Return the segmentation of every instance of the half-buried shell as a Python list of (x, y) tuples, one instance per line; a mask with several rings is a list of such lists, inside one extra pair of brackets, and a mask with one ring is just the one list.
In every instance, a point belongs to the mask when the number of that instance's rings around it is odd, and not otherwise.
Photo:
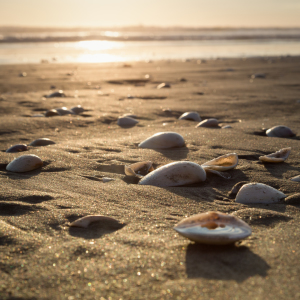
[(119, 117), (117, 123), (120, 127), (124, 127), (124, 128), (128, 127), (132, 127), (136, 125), (136, 124), (140, 122), (138, 121), (133, 118), (126, 116), (124, 117)]
[(295, 134), (289, 127), (282, 125), (278, 125), (280, 126), (275, 126), (271, 128), (266, 131), (266, 135), (269, 137), (276, 137), (283, 138), (294, 137), (295, 135)]
[(224, 245), (233, 243), (237, 241), (245, 238), (251, 235), (252, 231), (249, 225), (237, 217), (219, 212), (210, 211), (210, 212), (203, 213), (189, 217), (179, 222), (174, 228), (178, 233), (187, 238), (198, 243), (201, 243), (215, 245)]
[(219, 123), (217, 119), (213, 118), (208, 119), (204, 120), (195, 126), (196, 128), (201, 127), (218, 127), (218, 123)]
[(125, 165), (124, 170), (126, 175), (129, 176), (134, 176), (140, 178), (141, 178), (150, 172), (154, 170), (153, 166), (151, 161), (142, 161), (144, 162), (139, 162), (132, 164), (128, 166)]
[(291, 147), (287, 147), (289, 148), (284, 148), (274, 153), (268, 155), (262, 156), (259, 157), (259, 160), (263, 162), (273, 163), (277, 163), (285, 161), (288, 157), (291, 151)]
[(42, 161), (38, 156), (31, 154), (27, 155), (22, 155), (15, 159), (6, 166), (6, 170), (12, 172), (17, 172), (21, 173), (30, 171), (34, 170), (43, 166), (43, 162)]
[(90, 215), (83, 217), (75, 221), (70, 224), (70, 227), (75, 227), (88, 228), (89, 225), (94, 222), (99, 222), (104, 221), (102, 222), (111, 221), (119, 222), (115, 219), (107, 216), (99, 215)]
[(185, 142), (183, 137), (179, 134), (175, 132), (159, 132), (148, 138), (142, 142), (141, 142), (138, 147), (142, 148), (155, 149), (172, 148), (177, 147), (183, 147), (185, 146)]
[(200, 122), (201, 120), (201, 118), (197, 112), (186, 112), (182, 114), (179, 118), (179, 120), (189, 120), (196, 121)]
[(10, 148), (6, 150), (6, 153), (14, 153), (18, 152), (27, 151), (28, 149), (27, 145), (25, 144), (16, 144), (18, 145), (14, 145), (10, 147)]
[(37, 139), (30, 143), (29, 146), (45, 146), (53, 144), (55, 144), (55, 142), (47, 138), (40, 138), (38, 139)]

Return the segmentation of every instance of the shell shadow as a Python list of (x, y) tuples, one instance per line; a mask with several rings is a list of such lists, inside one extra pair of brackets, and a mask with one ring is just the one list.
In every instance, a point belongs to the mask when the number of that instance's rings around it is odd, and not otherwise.
[(263, 165), (269, 173), (278, 178), (283, 178), (283, 174), (287, 172), (288, 171), (295, 171), (299, 172), (299, 167), (294, 167), (288, 163), (284, 162), (280, 163), (261, 163), (261, 165)]
[(237, 282), (243, 282), (248, 278), (257, 275), (265, 278), (270, 267), (266, 261), (251, 251), (248, 247), (242, 246), (239, 247), (234, 245), (220, 246), (214, 246), (198, 244), (189, 244), (187, 248), (186, 257), (186, 271), (188, 278), (203, 278), (221, 280), (234, 280)]
[(186, 159), (188, 155), (189, 151), (189, 148), (187, 147), (179, 147), (181, 148), (177, 148), (159, 149), (151, 149), (153, 150), (160, 153), (166, 157), (173, 160)]

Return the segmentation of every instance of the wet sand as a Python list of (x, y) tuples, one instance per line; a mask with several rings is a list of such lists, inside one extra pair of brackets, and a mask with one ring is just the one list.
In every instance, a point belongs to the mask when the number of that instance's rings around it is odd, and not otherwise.
[[(300, 184), (289, 179), (300, 174), (300, 123), (300, 57), (284, 57), (201, 61), (166, 61), (145, 63), (61, 65), (57, 64), (23, 65), (9, 65), (0, 67), (0, 254), (0, 299), (254, 299), (295, 299), (300, 297), (299, 279), (300, 213)], [(239, 165), (229, 172), (232, 179), (225, 179), (210, 173), (205, 181), (187, 186), (163, 188), (137, 185), (137, 179), (125, 176), (124, 165), (150, 159), (156, 168), (170, 162), (188, 160), (200, 164), (224, 154), (233, 152), (239, 155)], [(237, 214), (252, 227), (254, 233), (248, 238), (231, 246), (211, 246), (196, 244), (178, 235), (172, 228), (184, 217), (211, 210)], [(229, 193), (233, 186), (240, 181), (265, 183), (294, 198), (277, 204), (244, 205), (235, 203)], [(140, 149), (137, 144), (160, 131), (173, 131), (183, 135), (187, 147), (161, 150)], [(6, 172), (6, 166), (13, 158), (24, 154), (37, 154), (45, 163), (41, 169), (25, 173)], [(96, 223), (85, 229), (69, 227), (70, 223), (79, 218), (91, 214), (100, 214), (116, 218), (119, 222)], [(185, 111), (197, 111), (203, 119), (218, 118), (221, 128), (194, 128), (197, 122), (177, 119)], [(4, 152), (12, 145), (20, 143), (28, 144), (38, 138), (49, 138), (57, 144), (43, 147), (31, 147), (26, 153), (10, 154)], [(69, 108), (79, 104), (86, 110), (80, 115), (45, 117), (31, 117), (47, 110), (64, 106)], [(288, 160), (278, 164), (261, 164), (258, 157), (287, 147), (293, 147)], [(264, 135), (264, 130), (277, 125), (289, 126), (297, 135), (293, 138), (271, 138)], [(117, 117), (127, 113), (136, 114), (139, 123), (130, 129), (117, 126)], [(42, 96), (61, 89), (65, 92), (66, 98), (46, 98)], [(171, 88), (156, 89), (157, 85), (164, 82), (169, 83)], [(250, 78), (257, 73), (265, 73), (265, 78)], [(116, 180), (104, 183), (102, 177), (109, 177)], [(221, 129), (222, 125), (231, 125), (232, 129)], [(18, 76), (26, 71), (27, 77)], [(171, 112), (162, 112), (167, 107)]]

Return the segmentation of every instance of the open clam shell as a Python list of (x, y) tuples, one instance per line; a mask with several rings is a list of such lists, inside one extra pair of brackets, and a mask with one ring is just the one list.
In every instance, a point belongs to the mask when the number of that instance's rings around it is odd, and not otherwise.
[(220, 156), (203, 164), (202, 163), (202, 167), (206, 169), (210, 169), (218, 171), (224, 171), (232, 169), (236, 167), (238, 163), (238, 155), (235, 153), (231, 153)]
[(183, 137), (179, 134), (175, 132), (159, 132), (148, 138), (142, 142), (140, 143), (138, 147), (142, 148), (157, 149), (170, 148), (179, 147), (183, 147), (185, 146), (185, 142)]
[(232, 215), (228, 215), (220, 212), (209, 211), (211, 212), (202, 213), (197, 215), (192, 216), (181, 221), (173, 229), (183, 236), (195, 242), (214, 245), (224, 245), (233, 243), (237, 241), (245, 238), (251, 235), (252, 231), (249, 225), (240, 219)]
[(120, 127), (132, 127), (136, 125), (136, 124), (140, 122), (131, 117), (125, 116), (121, 117), (119, 117), (117, 123)]
[(283, 193), (272, 187), (265, 184), (259, 183), (250, 183), (242, 186), (236, 196), (235, 202), (245, 204), (268, 204), (277, 203), (281, 201), (282, 199), (286, 197), (287, 196)]
[(274, 153), (268, 155), (262, 156), (259, 157), (259, 160), (263, 162), (273, 163), (277, 163), (285, 161), (288, 157), (291, 151), (291, 147), (287, 147), (289, 148), (284, 148)]
[(88, 227), (91, 223), (104, 221), (113, 221), (118, 222), (117, 220), (111, 217), (100, 215), (89, 215), (84, 217), (83, 217), (75, 221), (70, 224), (70, 227), (75, 227), (88, 228)]
[(199, 165), (195, 163), (186, 161), (182, 161), (180, 162), (176, 162), (170, 163), (159, 168), (155, 170), (148, 174), (140, 180), (139, 184), (144, 185), (151, 185), (161, 187), (181, 186), (194, 183), (202, 181), (205, 181), (206, 177), (206, 173), (204, 169)]
[(15, 153), (25, 151), (29, 150), (28, 149), (28, 148), (26, 144), (17, 144), (10, 147), (10, 148), (6, 150), (6, 153)]
[(133, 176), (141, 178), (150, 172), (154, 170), (153, 166), (151, 161), (142, 161), (144, 162), (139, 162), (132, 164), (128, 166), (125, 165), (124, 170), (126, 175), (129, 176)]
[(189, 120), (196, 121), (200, 122), (201, 120), (201, 118), (197, 112), (186, 112), (182, 114), (179, 118), (179, 120)]
[(194, 127), (197, 127), (195, 128), (202, 127), (218, 127), (218, 123), (219, 123), (217, 119), (213, 118), (209, 118), (211, 119), (206, 119), (202, 121)]
[(282, 138), (293, 137), (296, 135), (289, 127), (283, 125), (279, 125), (271, 128), (266, 131), (266, 135), (269, 137), (278, 137)]
[(6, 170), (12, 172), (16, 172), (21, 173), (30, 171), (34, 170), (43, 166), (43, 162), (38, 156), (31, 154), (27, 155), (22, 155), (15, 159), (6, 166)]

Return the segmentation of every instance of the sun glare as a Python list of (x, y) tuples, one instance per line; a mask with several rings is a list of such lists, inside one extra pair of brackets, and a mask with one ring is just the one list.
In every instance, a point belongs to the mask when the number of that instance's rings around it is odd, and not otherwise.
[(99, 51), (110, 50), (119, 48), (123, 47), (122, 42), (107, 41), (103, 41), (94, 40), (90, 41), (83, 41), (77, 42), (75, 47), (92, 51)]

